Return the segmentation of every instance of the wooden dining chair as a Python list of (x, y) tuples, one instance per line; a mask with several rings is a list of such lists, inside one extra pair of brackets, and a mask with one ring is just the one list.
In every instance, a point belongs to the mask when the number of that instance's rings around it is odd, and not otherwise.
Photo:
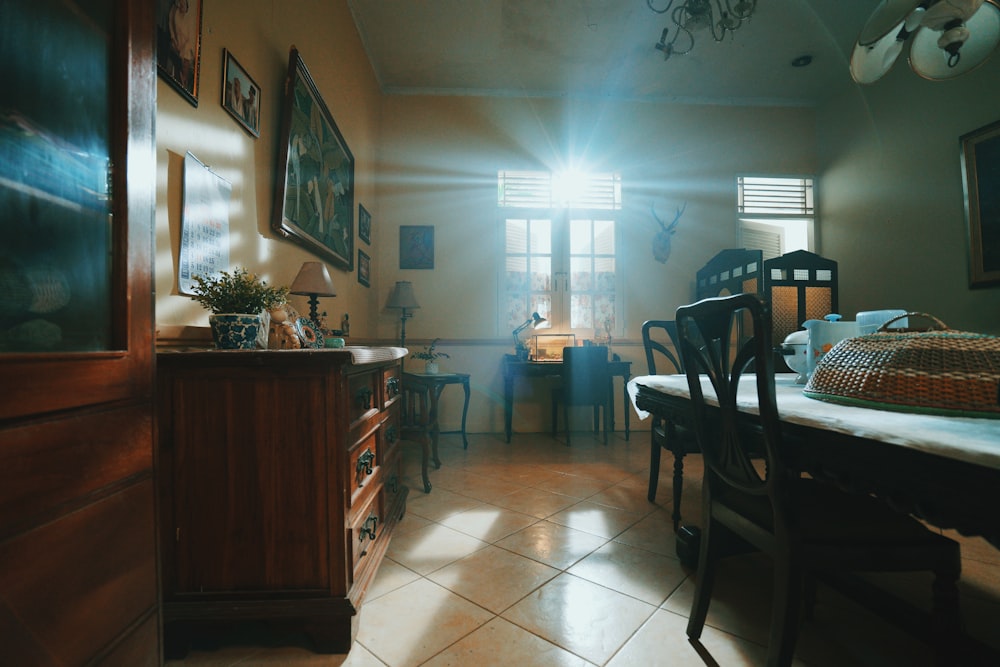
[(589, 406), (593, 407), (594, 433), (598, 431), (600, 423), (603, 423), (603, 442), (607, 446), (610, 417), (610, 411), (613, 407), (611, 396), (611, 378), (608, 365), (608, 347), (593, 345), (581, 347), (564, 347), (563, 352), (563, 364), (562, 385), (552, 390), (552, 435), (556, 435), (557, 430), (558, 406), (563, 407), (566, 444), (570, 446), (570, 423), (569, 414), (571, 406)]
[[(650, 455), (650, 468), (647, 497), (650, 502), (655, 502), (659, 478), (661, 451), (666, 448), (673, 456), (673, 502), (672, 515), (674, 531), (678, 530), (681, 517), (680, 510), (683, 485), (684, 456), (700, 451), (694, 433), (669, 421), (654, 417), (651, 426)], [(679, 358), (679, 347), (676, 324), (674, 320), (648, 320), (642, 324), (641, 333), (649, 375), (666, 374), (679, 374), (684, 371)]]
[[(930, 530), (911, 516), (892, 510), (885, 502), (870, 495), (852, 494), (803, 476), (786, 458), (795, 443), (782, 442), (776, 406), (769, 308), (752, 294), (707, 299), (676, 310), (681, 353), (691, 397), (693, 424), (704, 457), (703, 522), (696, 587), (686, 634), (693, 639), (699, 638), (705, 623), (724, 536), (734, 534), (772, 557), (774, 565), (773, 593), (767, 665), (790, 665), (795, 648), (806, 578), (831, 573), (903, 571), (929, 571), (934, 574), (932, 611), (925, 633), (941, 658), (954, 648), (960, 625), (956, 583), (960, 573), (959, 544)], [(744, 371), (756, 394), (759, 415), (737, 411), (737, 390)], [(748, 337), (735, 353), (729, 343), (733, 329), (740, 320)], [(706, 392), (718, 399), (718, 407), (710, 406)]]

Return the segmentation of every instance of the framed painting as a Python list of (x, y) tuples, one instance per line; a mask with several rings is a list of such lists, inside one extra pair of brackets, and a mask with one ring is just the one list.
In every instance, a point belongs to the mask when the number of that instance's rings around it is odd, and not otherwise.
[(353, 224), (355, 160), (297, 50), (292, 47), (284, 91), (277, 172), (279, 176), (275, 192), (272, 228), (277, 234), (301, 245), (313, 253), (345, 271), (351, 271), (354, 266), (354, 229)]
[(223, 70), (222, 105), (231, 116), (249, 133), (255, 137), (259, 137), (259, 128), (261, 97), (261, 89), (227, 49), (223, 49)]
[(200, 82), (200, 67), (203, 0), (157, 0), (157, 70), (162, 78), (194, 106), (198, 107), (198, 101)]
[(371, 263), (370, 256), (360, 249), (358, 251), (358, 263), (357, 274), (359, 283), (366, 287), (370, 287)]
[(1000, 284), (1000, 121), (966, 134), (961, 137), (963, 173), (963, 180), (966, 202), (965, 210), (968, 224), (969, 258), (969, 287), (982, 287)]
[(358, 210), (358, 228), (359, 238), (367, 244), (371, 246), (371, 214), (359, 203)]
[(400, 269), (434, 269), (434, 226), (400, 226)]

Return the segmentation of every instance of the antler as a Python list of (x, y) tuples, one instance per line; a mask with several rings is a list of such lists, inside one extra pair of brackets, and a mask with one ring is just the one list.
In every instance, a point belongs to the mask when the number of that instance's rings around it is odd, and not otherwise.
[(655, 205), (651, 203), (651, 211), (654, 218), (666, 232), (672, 231), (674, 227), (678, 224), (679, 220), (686, 209), (687, 202), (685, 201), (682, 207), (678, 208), (672, 221), (668, 224), (664, 223), (662, 219), (656, 214)]

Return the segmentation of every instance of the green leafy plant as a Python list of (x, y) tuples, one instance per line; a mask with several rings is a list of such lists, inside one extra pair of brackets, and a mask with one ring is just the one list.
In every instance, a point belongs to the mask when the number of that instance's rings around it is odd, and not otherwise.
[(451, 358), (447, 353), (436, 351), (436, 346), (440, 338), (435, 338), (429, 346), (424, 346), (424, 350), (416, 352), (411, 355), (411, 358), (429, 361), (434, 361), (440, 358)]
[(289, 291), (288, 287), (272, 287), (244, 268), (238, 268), (231, 272), (222, 271), (217, 277), (210, 278), (200, 275), (195, 276), (194, 297), (196, 301), (214, 314), (231, 313), (240, 313), (253, 314), (272, 309), (286, 302)]

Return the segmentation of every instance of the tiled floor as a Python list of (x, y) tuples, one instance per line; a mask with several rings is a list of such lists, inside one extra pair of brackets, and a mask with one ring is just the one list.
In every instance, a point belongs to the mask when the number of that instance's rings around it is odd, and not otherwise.
[[(213, 651), (192, 651), (184, 661), (167, 662), (170, 667), (252, 665), (379, 667), (429, 666), (548, 666), (763, 665), (769, 613), (770, 560), (758, 554), (729, 559), (720, 575), (701, 642), (690, 642), (684, 633), (693, 589), (693, 573), (677, 561), (670, 517), (670, 454), (664, 453), (658, 503), (647, 503), (648, 433), (638, 432), (627, 443), (619, 432), (606, 447), (586, 434), (574, 435), (572, 448), (546, 435), (516, 435), (510, 445), (497, 435), (473, 435), (465, 452), (457, 436), (441, 436), (442, 468), (431, 473), (434, 490), (426, 496), (420, 490), (418, 466), (410, 465), (408, 509), (363, 606), (356, 643), (349, 656), (316, 655), (300, 645), (267, 648), (236, 644)], [(928, 647), (822, 585), (812, 618), (803, 621), (795, 664), (815, 666), (870, 665), (930, 665)], [(1000, 619), (1000, 552), (978, 539), (963, 539), (962, 606), (968, 633), (999, 649), (993, 635)], [(683, 508), (686, 521), (698, 523), (701, 465), (699, 456), (687, 457)], [(929, 579), (920, 576), (895, 578), (887, 583), (905, 595), (923, 601), (929, 593)]]

